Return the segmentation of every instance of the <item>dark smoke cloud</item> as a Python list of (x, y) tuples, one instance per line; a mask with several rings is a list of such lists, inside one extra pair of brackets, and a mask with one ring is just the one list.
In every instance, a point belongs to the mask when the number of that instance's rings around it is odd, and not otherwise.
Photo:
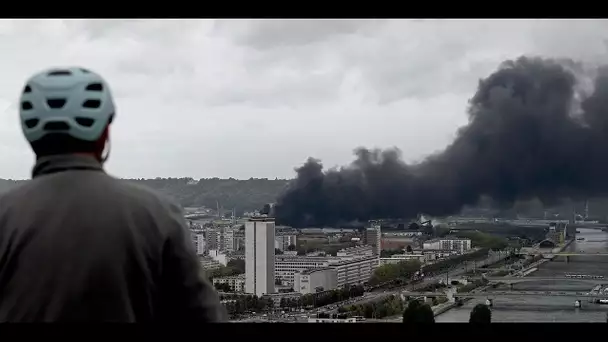
[(468, 109), (469, 124), (459, 130), (456, 140), (442, 152), (431, 156), (421, 163), (409, 165), (403, 162), (398, 149), (370, 150), (361, 147), (355, 151), (356, 159), (348, 166), (324, 172), (321, 162), (311, 158), (301, 167), (296, 169), (297, 176), (278, 200), (275, 209), (278, 222), (295, 226), (321, 226), (357, 220), (362, 221), (381, 218), (413, 218), (419, 213), (439, 216), (457, 213), (466, 205), (474, 205), (483, 194), (502, 204), (511, 204), (515, 200), (537, 197), (546, 203), (564, 197), (577, 198), (608, 195), (608, 74), (604, 68), (586, 69), (581, 65), (570, 61), (522, 57), (516, 60), (504, 62), (497, 71), (481, 81)]

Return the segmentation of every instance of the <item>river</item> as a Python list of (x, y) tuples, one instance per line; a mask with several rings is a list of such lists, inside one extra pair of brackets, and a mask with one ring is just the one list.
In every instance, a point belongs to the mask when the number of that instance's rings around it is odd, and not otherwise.
[[(523, 297), (495, 298), (492, 310), (492, 322), (606, 322), (606, 315), (608, 311), (608, 305), (593, 304), (583, 300), (581, 309), (574, 308), (574, 302), (573, 298), (549, 297)], [(602, 275), (606, 277), (604, 283), (608, 283), (608, 256), (588, 257), (570, 257), (570, 262), (566, 263), (563, 257), (543, 264), (538, 271), (534, 272), (530, 277), (562, 277), (567, 273)], [(608, 233), (598, 230), (579, 228), (580, 233), (577, 237), (584, 237), (585, 241), (575, 241), (568, 247), (566, 251), (593, 253), (601, 252), (608, 253)], [(557, 283), (550, 281), (528, 282), (514, 285), (514, 290), (541, 290), (590, 291), (593, 285), (584, 283), (576, 283), (564, 281)], [(485, 299), (472, 299), (461, 307), (452, 309), (436, 317), (436, 322), (468, 322), (471, 310), (477, 304), (485, 302)], [(504, 291), (509, 287), (503, 287)]]

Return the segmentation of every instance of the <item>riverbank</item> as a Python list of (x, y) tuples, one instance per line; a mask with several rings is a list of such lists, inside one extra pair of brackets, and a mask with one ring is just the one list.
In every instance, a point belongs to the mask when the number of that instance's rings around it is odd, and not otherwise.
[(433, 307), (432, 308), (435, 317), (436, 317), (444, 313), (457, 306), (458, 306), (458, 303), (454, 302), (446, 302)]
[[(518, 276), (524, 277), (529, 275), (537, 271), (539, 266), (544, 263), (550, 261), (549, 259), (541, 259), (512, 274), (508, 274), (503, 277), (520, 277)], [(445, 303), (445, 306), (440, 306), (433, 310), (436, 317), (446, 312), (455, 307), (459, 306), (457, 302)], [(470, 291), (473, 293), (477, 293), (485, 291), (490, 288), (493, 284), (488, 284), (477, 288)], [(561, 252), (572, 243), (573, 240), (569, 240), (567, 243), (562, 246), (555, 249), (557, 253)], [(473, 298), (465, 298), (460, 302), (463, 304), (471, 300)]]

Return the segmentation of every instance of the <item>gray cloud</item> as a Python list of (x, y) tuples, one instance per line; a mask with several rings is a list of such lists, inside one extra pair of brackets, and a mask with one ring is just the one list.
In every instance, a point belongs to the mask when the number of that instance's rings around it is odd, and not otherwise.
[[(56, 65), (84, 65), (105, 75), (117, 97), (118, 115), (111, 134), (114, 140), (110, 171), (124, 177), (142, 177), (187, 175), (195, 177), (291, 177), (294, 168), (310, 156), (321, 158), (326, 166), (347, 164), (353, 147), (400, 147), (406, 160), (415, 160), (442, 148), (454, 138), (457, 127), (466, 123), (467, 102), (474, 92), (479, 79), (494, 71), (501, 61), (524, 54), (574, 58), (591, 64), (606, 61), (607, 24), (603, 20), (564, 21), (416, 20), (301, 20), (297, 21), (225, 20), (69, 20), (0, 21), (0, 44), (3, 48), (2, 79), (0, 83), (0, 105), (13, 105), (0, 114), (0, 148), (5, 159), (0, 177), (26, 178), (33, 159), (20, 132), (14, 104), (26, 78), (40, 69)], [(260, 151), (274, 151), (261, 164), (254, 158)]]
[(235, 42), (258, 49), (273, 49), (283, 47), (289, 47), (307, 45), (330, 40), (336, 36), (353, 35), (365, 30), (372, 29), (377, 25), (382, 25), (382, 21), (376, 20), (332, 19), (325, 20), (307, 19), (301, 19), (299, 20), (241, 20), (237, 21), (227, 20), (220, 20), (216, 22), (215, 27), (216, 30), (223, 33), (228, 32), (232, 37)]

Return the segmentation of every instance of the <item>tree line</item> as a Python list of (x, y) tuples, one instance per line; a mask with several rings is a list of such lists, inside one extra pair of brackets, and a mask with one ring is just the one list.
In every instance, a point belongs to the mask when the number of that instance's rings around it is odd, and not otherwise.
[(270, 298), (259, 298), (255, 295), (248, 295), (244, 296), (240, 295), (220, 295), (220, 300), (225, 307), (228, 313), (231, 318), (236, 318), (246, 313), (270, 311), (275, 303)]
[(191, 178), (157, 178), (155, 179), (136, 179), (128, 180), (154, 189), (172, 198), (184, 207), (205, 207), (215, 209), (218, 204), (222, 207), (228, 209), (235, 208), (237, 216), (241, 216), (245, 211), (259, 210), (265, 204), (275, 202), (277, 197), (283, 191), (289, 180), (279, 179), (251, 178), (246, 180), (210, 178), (195, 181)]
[(430, 264), (422, 266), (418, 260), (412, 260), (404, 261), (394, 264), (387, 264), (377, 267), (368, 282), (369, 289), (380, 287), (388, 287), (404, 285), (412, 282), (416, 272), (422, 270), (423, 274), (433, 273), (432, 274), (440, 273), (451, 270), (465, 262), (486, 259), (489, 249), (484, 248), (474, 252), (456, 256)]
[(348, 314), (354, 316), (361, 316), (367, 318), (372, 318), (379, 319), (397, 315), (403, 312), (404, 308), (404, 303), (398, 295), (391, 295), (379, 301), (363, 303), (364, 304), (357, 304), (342, 306), (338, 308), (338, 312), (342, 314)]
[(365, 293), (363, 286), (360, 285), (352, 286), (347, 285), (342, 288), (325, 291), (313, 294), (306, 294), (296, 298), (282, 298), (280, 301), (279, 306), (284, 309), (297, 309), (316, 308), (357, 297), (361, 296)]

